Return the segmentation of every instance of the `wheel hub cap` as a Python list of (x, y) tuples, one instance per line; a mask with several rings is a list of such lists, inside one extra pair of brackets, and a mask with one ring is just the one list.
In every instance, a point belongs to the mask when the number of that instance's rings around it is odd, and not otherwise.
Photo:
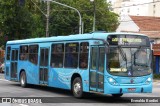
[(24, 84), (24, 76), (22, 76), (21, 81), (22, 84)]
[(74, 91), (77, 95), (81, 90), (81, 86), (80, 83), (76, 83), (74, 86)]

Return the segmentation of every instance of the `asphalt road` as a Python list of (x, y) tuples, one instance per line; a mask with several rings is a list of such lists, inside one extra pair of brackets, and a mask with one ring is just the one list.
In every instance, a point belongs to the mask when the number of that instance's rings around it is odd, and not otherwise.
[[(59, 89), (48, 87), (40, 86), (30, 85), (26, 88), (22, 88), (19, 83), (15, 82), (12, 82), (5, 80), (3, 74), (0, 74), (0, 102), (2, 102), (2, 96), (6, 101), (6, 98), (10, 98), (10, 96), (13, 103), (0, 103), (0, 106), (53, 106), (51, 105), (56, 106), (83, 106), (81, 105), (90, 106), (99, 106), (103, 105), (122, 106), (126, 106), (130, 105), (133, 106), (137, 105), (144, 106), (149, 105), (160, 106), (160, 83), (157, 79), (157, 81), (154, 81), (153, 88), (153, 93), (141, 94), (126, 94), (122, 96), (123, 97), (117, 99), (113, 98), (112, 97), (111, 95), (107, 95), (89, 94), (87, 93), (85, 98), (81, 99), (77, 99), (73, 97), (70, 91), (66, 90)], [(141, 98), (141, 103), (134, 103), (135, 100), (140, 100)], [(149, 103), (146, 103), (146, 97), (149, 101)], [(20, 97), (21, 101), (17, 101)], [(28, 103), (28, 101), (32, 102), (33, 103)], [(158, 104), (156, 100), (158, 100), (159, 103)], [(51, 103), (45, 103), (47, 102), (53, 102)], [(152, 102), (156, 102), (157, 103), (152, 103)], [(26, 100), (27, 102), (27, 103), (25, 102)], [(142, 102), (144, 101), (145, 103)], [(40, 103), (43, 102), (42, 104)]]

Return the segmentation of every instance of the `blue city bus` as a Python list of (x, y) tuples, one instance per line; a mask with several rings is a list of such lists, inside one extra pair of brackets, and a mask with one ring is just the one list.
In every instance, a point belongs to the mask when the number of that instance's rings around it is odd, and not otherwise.
[(93, 33), (79, 34), (75, 35), (63, 36), (40, 38), (36, 38), (20, 40), (8, 41), (6, 45), (5, 64), (5, 79), (20, 82), (21, 87), (25, 87), (29, 84), (41, 85), (46, 86), (58, 88), (67, 89), (72, 91), (74, 96), (78, 98), (81, 98), (85, 92), (104, 94), (110, 94), (115, 97), (119, 97), (126, 93), (152, 93), (152, 80), (151, 57), (152, 57), (150, 44), (149, 39), (147, 36), (141, 34), (129, 33), (115, 33), (95, 32)]

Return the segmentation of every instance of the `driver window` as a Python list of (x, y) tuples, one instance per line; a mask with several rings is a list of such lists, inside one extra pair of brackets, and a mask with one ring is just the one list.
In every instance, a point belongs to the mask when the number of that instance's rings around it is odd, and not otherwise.
[(136, 52), (135, 55), (135, 63), (141, 65), (143, 65), (147, 64), (147, 60), (148, 60), (147, 58), (147, 54), (146, 50), (142, 49), (142, 50)]

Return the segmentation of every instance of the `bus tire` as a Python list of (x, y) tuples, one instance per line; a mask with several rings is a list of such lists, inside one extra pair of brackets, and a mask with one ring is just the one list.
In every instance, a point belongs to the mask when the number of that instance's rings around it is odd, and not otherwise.
[(74, 96), (74, 97), (78, 98), (82, 98), (83, 94), (83, 90), (82, 81), (80, 77), (76, 77), (73, 81), (72, 86), (72, 92)]
[(122, 96), (124, 94), (112, 94), (113, 97), (118, 98)]
[(20, 83), (21, 87), (24, 87), (24, 89), (27, 85), (27, 80), (25, 71), (22, 71), (20, 75)]

